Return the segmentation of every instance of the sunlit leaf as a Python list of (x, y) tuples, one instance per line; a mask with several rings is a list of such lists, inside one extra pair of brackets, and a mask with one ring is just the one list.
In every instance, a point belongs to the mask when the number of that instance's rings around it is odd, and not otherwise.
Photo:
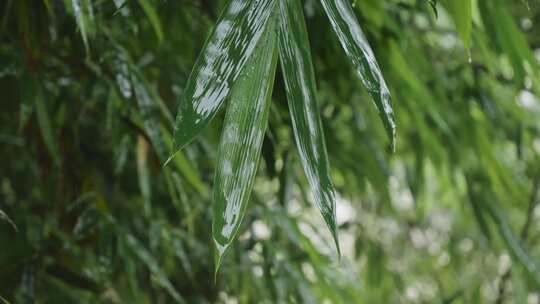
[(330, 20), (331, 24), (339, 39), (342, 46), (351, 62), (354, 66), (363, 84), (373, 99), (381, 117), (386, 130), (391, 142), (392, 148), (395, 149), (396, 133), (395, 119), (391, 103), (391, 96), (385, 81), (378, 65), (374, 54), (355, 16), (350, 3), (348, 0), (321, 0), (324, 9)]
[(297, 0), (285, 0), (279, 2), (280, 19), (279, 42), (279, 54), (295, 138), (303, 167), (314, 195), (315, 202), (331, 232), (339, 252), (339, 245), (336, 230), (335, 190), (329, 174), (329, 165), (324, 136), (316, 96), (315, 79), (308, 38), (301, 3)]
[(216, 250), (216, 274), (223, 256), (237, 234), (248, 204), (251, 190), (259, 161), (261, 148), (267, 124), (271, 93), (272, 91), (277, 60), (277, 38), (275, 34), (275, 18), (272, 18), (272, 23), (270, 23), (255, 50), (232, 89), (230, 100), (225, 119), (219, 149), (217, 166), (213, 189), (213, 211), (212, 233)]
[(208, 123), (215, 115), (229, 94), (232, 87), (249, 57), (253, 52), (257, 43), (263, 32), (270, 14), (275, 4), (275, 0), (255, 0), (251, 1), (235, 0), (230, 0), (219, 19), (213, 31), (207, 40), (192, 71), (184, 93), (184, 97), (179, 106), (174, 131), (174, 144), (176, 152), (191, 141)]

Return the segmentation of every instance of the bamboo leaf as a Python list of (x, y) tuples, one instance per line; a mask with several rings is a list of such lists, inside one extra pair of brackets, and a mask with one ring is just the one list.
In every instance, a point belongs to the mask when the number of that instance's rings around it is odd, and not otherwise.
[(263, 32), (267, 21), (275, 3), (275, 0), (255, 0), (251, 1), (235, 0), (230, 0), (219, 19), (213, 31), (207, 40), (192, 71), (185, 90), (184, 99), (179, 106), (174, 131), (174, 139), (175, 153), (191, 141), (209, 122), (215, 115), (229, 94), (232, 86), (235, 82), (246, 62), (253, 52), (257, 43)]
[(0, 210), (0, 220), (4, 220), (5, 221), (10, 225), (12, 226), (15, 231), (18, 231), (18, 229), (14, 222), (12, 220), (4, 211)]
[(129, 249), (136, 255), (138, 259), (146, 265), (155, 278), (156, 283), (166, 290), (169, 295), (174, 299), (176, 303), (185, 303), (185, 301), (175, 288), (168, 278), (166, 274), (159, 264), (155, 259), (151, 252), (146, 249), (137, 238), (123, 229), (122, 228), (122, 232), (125, 236), (125, 242)]
[[(192, 165), (190, 161), (182, 151), (178, 151), (176, 154), (173, 162), (178, 170), (179, 170), (190, 185), (203, 197), (207, 197), (208, 190), (205, 183), (201, 179), (198, 172)], [(170, 133), (164, 128), (161, 130), (165, 144), (170, 152), (172, 149), (172, 137)]]
[(161, 161), (165, 160), (167, 154), (162, 135), (160, 131), (159, 113), (160, 113), (159, 105), (155, 103), (150, 93), (150, 89), (141, 74), (135, 70), (133, 70), (131, 81), (137, 102), (139, 106), (141, 116), (143, 123), (144, 129), (151, 141), (152, 145)]
[(29, 100), (34, 103), (36, 115), (41, 134), (45, 145), (55, 165), (60, 165), (61, 158), (59, 149), (56, 141), (52, 124), (47, 107), (43, 90), (36, 77), (26, 77), (22, 82), (21, 94), (23, 99)]
[(158, 39), (158, 41), (160, 44), (163, 40), (163, 32), (160, 20), (158, 15), (154, 8), (150, 3), (148, 0), (139, 0), (139, 4), (140, 4), (142, 8), (154, 30)]
[(395, 120), (391, 103), (391, 96), (372, 50), (353, 12), (351, 5), (348, 0), (321, 0), (324, 9), (339, 40), (349, 59), (354, 66), (363, 84), (374, 101), (391, 142), (392, 149), (395, 150), (396, 132)]
[(90, 0), (71, 0), (72, 5), (73, 13), (75, 17), (77, 25), (81, 34), (85, 47), (88, 53), (89, 47), (88, 38), (89, 34), (92, 30), (93, 13), (91, 4)]
[(245, 213), (259, 161), (261, 148), (267, 124), (269, 107), (277, 60), (275, 25), (274, 19), (262, 37), (253, 54), (247, 63), (231, 92), (230, 101), (226, 114), (218, 155), (218, 162), (215, 177), (213, 195), (213, 214), (212, 233), (216, 251), (216, 275), (223, 256), (237, 234), (243, 217)]
[(463, 42), (466, 48), (468, 49), (470, 44), (470, 38), (472, 27), (472, 4), (471, 0), (446, 0), (442, 2), (443, 4), (454, 21), (457, 31)]
[(279, 2), (280, 18), (279, 43), (279, 54), (295, 138), (300, 155), (302, 164), (310, 185), (313, 191), (315, 202), (331, 232), (335, 242), (338, 252), (340, 251), (336, 230), (335, 190), (329, 172), (329, 165), (323, 130), (316, 98), (315, 79), (306, 27), (302, 10), (301, 3), (297, 0), (285, 0)]
[(537, 287), (540, 288), (540, 269), (538, 264), (528, 253), (523, 246), (520, 240), (516, 237), (502, 212), (493, 204), (485, 204), (492, 218), (498, 227), (500, 234), (513, 257), (515, 259), (522, 265), (533, 280)]

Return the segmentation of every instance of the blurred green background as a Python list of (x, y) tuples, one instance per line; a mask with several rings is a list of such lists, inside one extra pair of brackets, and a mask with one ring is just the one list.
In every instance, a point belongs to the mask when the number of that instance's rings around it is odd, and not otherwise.
[[(281, 73), (277, 74), (259, 171), (240, 233), (214, 282), (213, 244), (211, 240), (211, 192), (224, 111), (165, 168), (160, 154), (172, 151), (173, 120), (186, 82), (205, 39), (224, 6), (224, 0), (2, 0), (0, 10), (0, 303), (530, 303), (540, 303), (539, 228), (540, 144), (540, 3), (535, 0), (359, 0), (352, 3), (391, 91), (397, 123), (397, 150), (393, 154), (378, 114), (332, 30), (318, 0), (303, 1), (318, 87), (319, 104), (330, 160), (331, 172), (338, 193), (337, 217), (343, 256), (338, 260), (330, 234), (316, 208), (296, 151)], [(168, 150), (164, 152), (150, 142), (160, 136)]]

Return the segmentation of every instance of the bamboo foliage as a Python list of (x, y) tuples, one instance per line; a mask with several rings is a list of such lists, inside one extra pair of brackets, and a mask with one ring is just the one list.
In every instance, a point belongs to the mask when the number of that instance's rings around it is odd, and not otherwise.
[(406, 1), (284, 0), (237, 1), (11, 0), (0, 2), (0, 158), (0, 303), (377, 303), (534, 303), (540, 283), (538, 207), (540, 137), (538, 63), (540, 6), (533, 1), (427, 0)]

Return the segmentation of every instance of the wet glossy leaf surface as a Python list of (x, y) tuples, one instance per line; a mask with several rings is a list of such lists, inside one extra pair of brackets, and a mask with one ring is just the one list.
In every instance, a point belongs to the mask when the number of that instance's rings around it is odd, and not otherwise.
[(181, 102), (179, 107), (174, 130), (174, 142), (175, 150), (179, 150), (193, 139), (208, 123), (215, 115), (229, 94), (232, 87), (249, 57), (253, 52), (256, 45), (264, 30), (266, 24), (275, 4), (275, 0), (256, 0), (252, 1), (230, 0), (202, 50), (188, 81), (185, 91), (184, 98)]
[(279, 37), (279, 53), (290, 113), (297, 147), (305, 173), (312, 190), (315, 202), (331, 232), (339, 253), (339, 245), (336, 230), (335, 190), (330, 176), (328, 159), (316, 95), (315, 79), (308, 38), (301, 3), (297, 0), (284, 0), (279, 3), (280, 20)]
[(277, 38), (275, 32), (275, 18), (272, 18), (267, 30), (257, 46), (252, 56), (249, 60), (232, 90), (226, 115), (218, 155), (218, 160), (213, 189), (213, 213), (212, 232), (216, 253), (216, 274), (219, 268), (222, 257), (236, 236), (247, 207), (252, 186), (259, 162), (261, 148), (267, 124), (269, 107), (277, 60)]
[(355, 16), (351, 5), (348, 0), (321, 0), (321, 2), (334, 30), (336, 33), (342, 46), (350, 60), (354, 66), (363, 84), (373, 99), (382, 119), (393, 149), (395, 149), (396, 133), (396, 128), (394, 115), (391, 103), (391, 96), (385, 81), (378, 65), (374, 54)]

